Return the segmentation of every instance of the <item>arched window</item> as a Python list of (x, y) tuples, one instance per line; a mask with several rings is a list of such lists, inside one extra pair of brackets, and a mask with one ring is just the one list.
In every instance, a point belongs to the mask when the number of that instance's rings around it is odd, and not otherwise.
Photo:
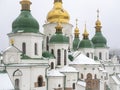
[(51, 69), (54, 69), (54, 64), (55, 63), (51, 62)]
[(100, 61), (102, 58), (102, 54), (103, 53), (99, 52), (99, 57)]
[(92, 79), (92, 74), (90, 73), (87, 74), (87, 79)]
[(47, 35), (46, 42), (46, 48), (48, 52), (49, 50), (49, 46), (48, 45), (49, 41), (49, 37)]
[(64, 65), (68, 64), (67, 63), (66, 57), (66, 53), (67, 53), (65, 49), (64, 51)]
[(40, 75), (38, 78), (38, 87), (42, 87), (43, 85), (43, 77)]
[(75, 89), (75, 83), (73, 83), (73, 90)]
[(13, 73), (13, 76), (18, 76), (16, 77), (21, 76), (22, 76), (22, 71), (18, 69)]
[(26, 54), (26, 43), (24, 43), (26, 42), (22, 43), (22, 48), (23, 54)]
[(57, 51), (57, 65), (61, 65), (61, 52), (59, 48)]
[(81, 75), (81, 79), (83, 79), (84, 78), (82, 73)]
[(60, 88), (61, 86), (59, 83), (58, 87)]
[(89, 57), (89, 53), (87, 53), (86, 56)]
[(34, 45), (34, 54), (37, 55), (38, 55), (38, 47), (36, 42)]
[(19, 90), (19, 79), (15, 79), (15, 90)]

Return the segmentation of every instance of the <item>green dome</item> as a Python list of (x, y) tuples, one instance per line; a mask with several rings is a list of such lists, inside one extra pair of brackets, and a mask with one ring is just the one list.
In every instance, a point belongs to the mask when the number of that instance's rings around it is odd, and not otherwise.
[(95, 36), (92, 38), (92, 41), (94, 45), (94, 47), (107, 47), (106, 42), (107, 44), (107, 41), (105, 37), (103, 36), (101, 32), (96, 32)]
[(51, 37), (49, 44), (50, 43), (63, 43), (68, 44), (69, 42), (69, 38), (61, 34), (57, 34), (59, 33), (56, 34)]
[(94, 48), (92, 41), (88, 39), (85, 39), (81, 40), (80, 45), (79, 43), (79, 48)]
[(73, 50), (77, 50), (78, 48), (79, 42), (80, 44), (80, 39), (78, 38), (74, 38), (73, 43)]
[(42, 56), (46, 58), (54, 58), (53, 54), (49, 53), (51, 52), (46, 51), (42, 53)]
[(34, 33), (38, 33), (39, 31), (39, 24), (35, 18), (31, 15), (30, 11), (21, 11), (21, 14), (16, 18), (18, 19), (14, 20), (14, 22), (12, 24), (12, 32), (14, 33), (18, 32), (31, 33), (31, 32)]

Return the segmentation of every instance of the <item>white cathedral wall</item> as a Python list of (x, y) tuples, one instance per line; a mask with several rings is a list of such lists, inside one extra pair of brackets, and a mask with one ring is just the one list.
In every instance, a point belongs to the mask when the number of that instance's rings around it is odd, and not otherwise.
[(106, 65), (105, 64), (105, 68), (109, 75), (114, 73), (114, 66), (112, 65), (108, 65), (110, 64)]
[(65, 77), (66, 79), (66, 85), (65, 83), (66, 86), (65, 87), (69, 88), (73, 88), (73, 83), (76, 83), (78, 79), (78, 73), (76, 72), (67, 72), (69, 73), (65, 73), (63, 74), (67, 77)]
[(20, 63), (20, 53), (14, 52), (5, 52), (3, 55), (4, 64), (5, 63), (7, 64), (12, 63)]
[(92, 75), (93, 80), (96, 73), (98, 80), (100, 77), (100, 75), (98, 69), (99, 66), (97, 65), (92, 64), (94, 65), (87, 65), (83, 64), (85, 65), (71, 65), (74, 67), (79, 71), (79, 77), (81, 80), (81, 74), (83, 74), (83, 79), (84, 81), (87, 77), (87, 74), (89, 73), (93, 74)]
[(115, 69), (116, 71), (114, 72), (119, 73), (120, 73), (120, 65), (118, 64), (116, 66), (115, 64)]
[[(62, 76), (59, 77), (59, 76), (54, 77), (56, 76), (51, 76), (49, 77), (48, 75), (48, 90), (54, 90), (54, 88), (63, 88), (61, 89), (64, 90), (64, 83), (65, 85), (64, 80), (64, 76), (60, 77)], [(60, 87), (59, 86), (60, 84)]]
[(100, 90), (104, 90), (105, 89), (104, 85), (106, 84), (103, 83), (106, 83), (102, 80), (100, 80)]
[[(30, 90), (30, 69), (28, 68), (20, 67), (22, 68), (16, 67), (8, 67), (7, 69), (8, 75), (9, 75), (11, 80), (12, 80), (13, 85), (15, 85), (15, 79), (19, 79), (20, 81), (20, 89), (23, 90)], [(23, 75), (21, 76), (13, 76), (13, 73), (19, 68), (21, 70)]]
[[(30, 56), (32, 58), (41, 58), (42, 56), (42, 43), (41, 45), (43, 38), (42, 40), (42, 35), (41, 34), (29, 33), (19, 33), (11, 34), (13, 33), (9, 34), (8, 33), (9, 39), (9, 40), (13, 39), (14, 41), (14, 46), (18, 48), (18, 49), (22, 51), (22, 43), (25, 42), (26, 44), (26, 55)], [(37, 48), (38, 55), (35, 55), (34, 52), (35, 48), (34, 50), (34, 44), (37, 43), (38, 50)]]
[[(45, 82), (45, 86), (43, 87), (46, 87), (47, 82), (46, 84), (45, 73), (45, 68), (47, 67), (43, 66), (45, 67), (40, 66), (42, 67), (39, 66), (39, 67), (32, 66), (34, 67), (30, 66), (32, 67), (26, 67), (21, 66), (17, 67), (7, 67), (7, 71), (14, 85), (15, 85), (15, 79), (20, 79), (20, 90), (31, 90), (31, 88), (35, 88), (35, 81), (36, 83), (38, 78), (41, 74), (43, 77), (43, 81)], [(13, 76), (13, 73), (18, 69), (22, 72), (22, 76)]]
[[(68, 44), (49, 44), (49, 50), (51, 51), (52, 48), (54, 50), (54, 54), (56, 59), (55, 63), (56, 65), (54, 66), (57, 66), (57, 50), (60, 49), (61, 51), (61, 63), (60, 68), (62, 66), (63, 68), (64, 64), (64, 50), (68, 50)], [(67, 63), (68, 61), (68, 57), (66, 57), (67, 59)], [(68, 51), (67, 54), (66, 56), (68, 56)], [(58, 65), (58, 67), (59, 67), (59, 66)]]
[[(98, 60), (104, 60), (103, 61), (109, 60), (109, 48), (95, 48), (95, 56), (99, 57), (98, 58)], [(99, 54), (100, 52), (102, 54), (101, 59), (100, 59)]]
[(82, 51), (80, 52), (82, 53), (86, 55), (87, 55), (88, 52), (89, 54), (89, 58), (90, 58), (94, 59), (94, 49), (92, 48), (82, 48), (78, 50)]
[(48, 64), (51, 59), (36, 59), (38, 60), (34, 59), (23, 59), (22, 58), (21, 63), (27, 63), (25, 64), (30, 63), (37, 63), (35, 64), (40, 63), (43, 64), (41, 63)]

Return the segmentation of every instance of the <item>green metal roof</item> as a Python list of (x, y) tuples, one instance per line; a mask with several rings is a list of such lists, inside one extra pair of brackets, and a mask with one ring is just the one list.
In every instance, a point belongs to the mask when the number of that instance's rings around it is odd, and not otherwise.
[(34, 33), (38, 33), (39, 31), (39, 24), (35, 18), (31, 15), (30, 11), (21, 11), (20, 15), (17, 17), (18, 18), (14, 20), (12, 24), (12, 31), (13, 33), (20, 32), (29, 33), (27, 32), (31, 33), (30, 32)]
[(56, 34), (52, 36), (49, 42), (50, 43), (57, 44), (55, 43), (59, 43), (62, 44), (60, 43), (64, 44), (68, 44), (69, 42), (69, 38), (63, 35), (61, 34), (63, 33), (56, 33)]
[(83, 39), (83, 41), (82, 39), (79, 45), (79, 48), (94, 48), (94, 46), (91, 40), (87, 39)]
[(98, 47), (107, 47), (106, 43), (107, 45), (107, 40), (106, 39), (102, 34), (101, 32), (96, 32), (95, 36), (92, 38), (92, 42), (93, 42), (95, 48)]
[(47, 51), (46, 51), (42, 53), (42, 56), (46, 58), (54, 58), (54, 55)]
[(72, 55), (68, 55), (69, 60), (72, 61), (74, 60), (74, 57)]
[(80, 39), (78, 38), (74, 38), (73, 43), (73, 50), (77, 50), (79, 47)]

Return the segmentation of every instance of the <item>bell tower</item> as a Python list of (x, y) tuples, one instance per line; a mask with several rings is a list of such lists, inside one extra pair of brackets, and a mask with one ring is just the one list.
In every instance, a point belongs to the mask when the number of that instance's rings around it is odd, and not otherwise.
[(63, 34), (69, 38), (69, 48), (72, 49), (72, 39), (73, 41), (72, 33), (72, 29), (73, 25), (69, 23), (70, 17), (68, 12), (63, 8), (63, 4), (62, 0), (54, 0), (54, 2), (52, 10), (49, 11), (46, 18), (46, 22), (43, 26), (44, 30), (44, 34), (45, 34), (43, 47), (44, 51), (49, 51), (49, 48), (48, 43), (52, 35), (54, 35), (56, 31), (54, 27), (58, 26), (57, 25), (58, 20), (59, 18), (61, 25), (62, 23), (63, 28), (62, 31), (63, 29)]
[(13, 38), (14, 42), (14, 46), (18, 48), (18, 49), (22, 51), (22, 55), (24, 59), (24, 56), (27, 56), (29, 58), (41, 58), (42, 56), (42, 44), (41, 46), (43, 36), (39, 31), (39, 23), (37, 21), (32, 15), (30, 11), (30, 5), (33, 4), (29, 1), (31, 0), (22, 0), (21, 2), (20, 0), (21, 7), (21, 11), (19, 16), (13, 21), (12, 26), (12, 32), (8, 34), (10, 40), (12, 40)]

